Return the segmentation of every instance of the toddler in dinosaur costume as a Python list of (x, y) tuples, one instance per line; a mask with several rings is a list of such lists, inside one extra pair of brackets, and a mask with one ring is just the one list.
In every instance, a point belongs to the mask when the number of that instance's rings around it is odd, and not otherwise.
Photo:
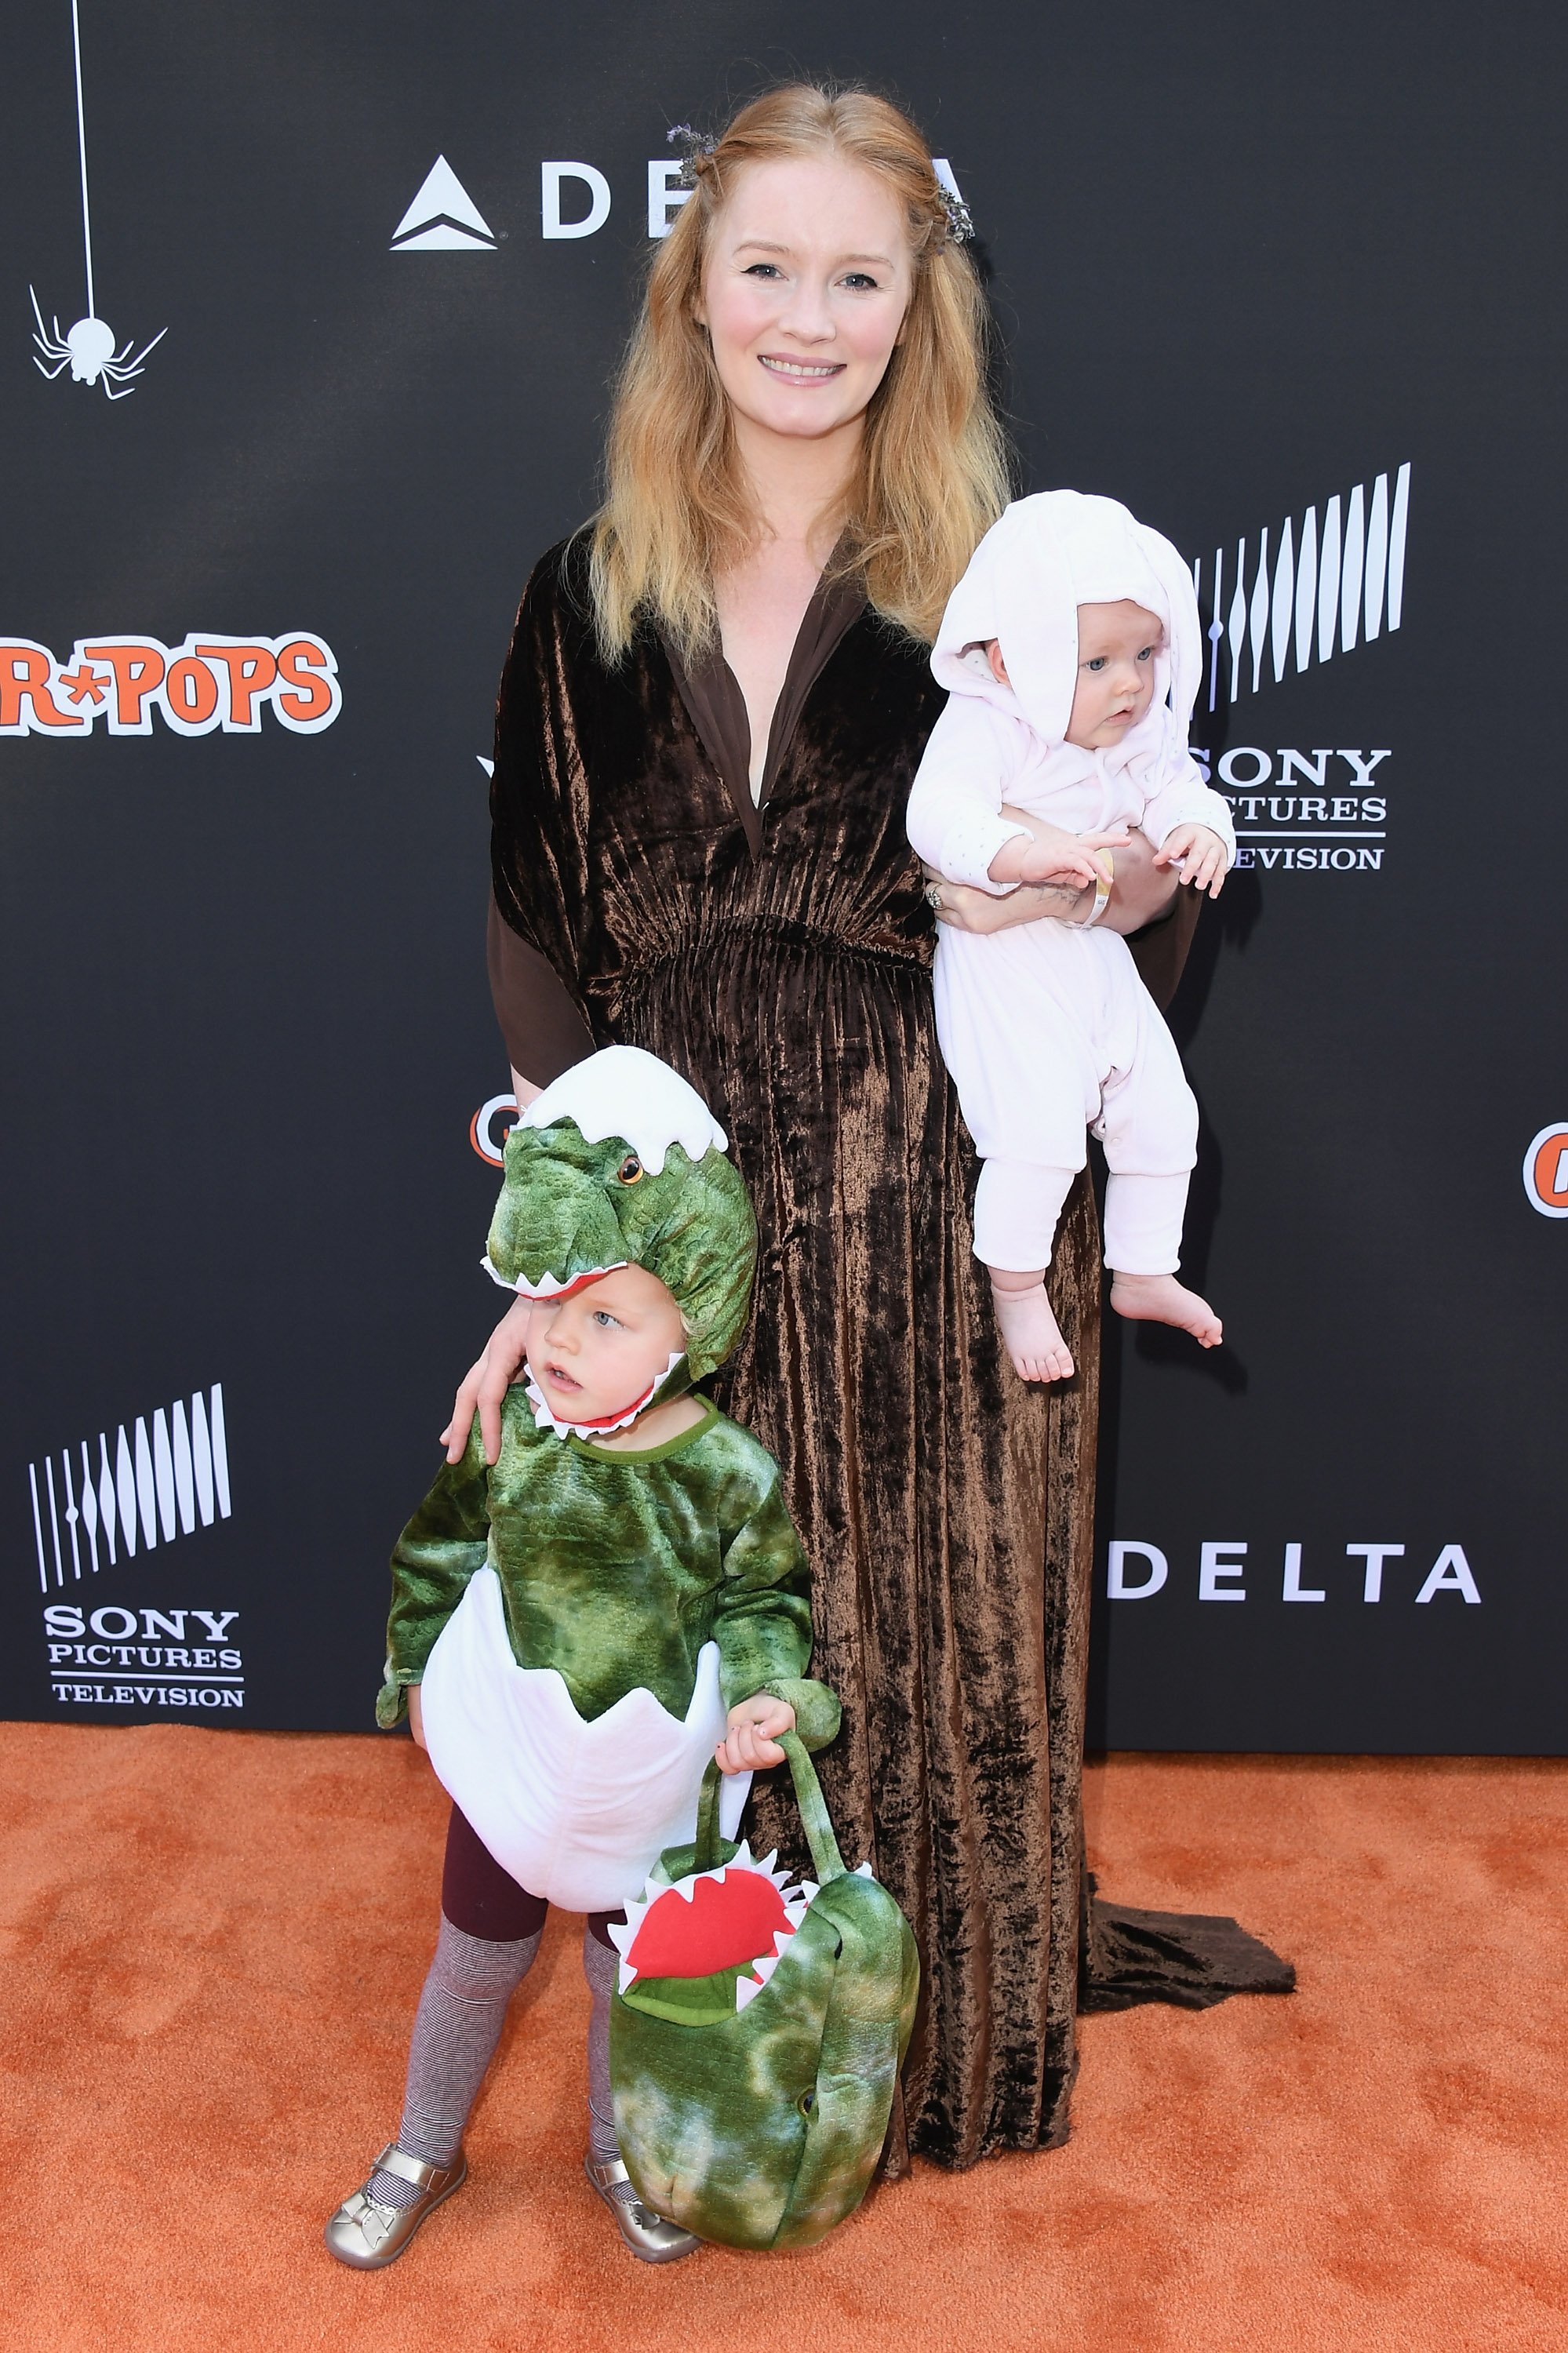
[(333, 2254), (360, 2269), (386, 2265), (467, 2175), (461, 2136), (515, 1988), (534, 1960), (549, 1902), (589, 1915), (583, 1957), (591, 1989), (588, 2173), (634, 2254), (673, 2261), (697, 2242), (636, 2200), (615, 2147), (608, 2068), (608, 2011), (620, 1961), (606, 1931), (664, 1848), (694, 1837), (700, 1778), (713, 1756), (726, 1775), (721, 1828), (732, 1837), (753, 1769), (781, 1760), (777, 1735), (793, 1728), (813, 1747), (837, 1731), (838, 1702), (804, 1675), (811, 1644), (806, 1561), (782, 1499), (777, 1464), (758, 1441), (691, 1391), (736, 1345), (750, 1303), (756, 1221), (722, 1132), (696, 1092), (652, 1054), (616, 1046), (578, 1063), (533, 1101), (511, 1135), (485, 1264), (494, 1279), (533, 1301), (524, 1385), (507, 1393), (499, 1460), (487, 1468), (477, 1418), (463, 1460), (443, 1470), (395, 1547), (387, 1666), (376, 1717), (390, 1727), (404, 1712), (451, 1799), (438, 1949), (418, 2005), (399, 2134), (325, 2227)]

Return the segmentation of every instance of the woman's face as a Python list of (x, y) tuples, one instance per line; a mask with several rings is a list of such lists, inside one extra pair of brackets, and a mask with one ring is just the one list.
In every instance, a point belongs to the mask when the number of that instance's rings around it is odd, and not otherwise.
[(816, 157), (751, 164), (739, 174), (713, 227), (696, 317), (709, 331), (716, 371), (738, 420), (757, 433), (791, 438), (821, 438), (855, 426), (885, 375), (901, 331), (912, 285), (912, 261), (900, 206), (881, 183), (863, 167), (839, 159)]

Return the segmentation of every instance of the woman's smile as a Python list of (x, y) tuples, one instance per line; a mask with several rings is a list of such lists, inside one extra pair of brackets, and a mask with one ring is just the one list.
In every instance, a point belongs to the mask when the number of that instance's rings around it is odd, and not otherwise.
[(844, 363), (807, 362), (780, 354), (759, 353), (760, 364), (772, 374), (785, 379), (802, 384), (825, 381), (842, 374)]

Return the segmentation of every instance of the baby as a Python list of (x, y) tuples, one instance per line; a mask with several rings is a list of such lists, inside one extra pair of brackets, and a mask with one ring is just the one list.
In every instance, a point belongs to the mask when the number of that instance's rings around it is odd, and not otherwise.
[(477, 1419), (462, 1461), (445, 1467), (396, 1546), (381, 1725), (409, 1720), (453, 1806), (447, 1841), (438, 1948), (418, 2005), (399, 2132), (325, 2228), (332, 2253), (355, 2268), (384, 2267), (467, 2175), (461, 2137), (514, 1990), (535, 1958), (549, 1902), (589, 1915), (583, 1958), (591, 1990), (588, 2174), (635, 2255), (673, 2261), (697, 2242), (636, 2200), (614, 2138), (608, 2059), (609, 2009), (620, 1962), (608, 1931), (666, 1846), (692, 1840), (703, 1773), (714, 1756), (726, 1775), (720, 1828), (732, 1837), (753, 1768), (781, 1760), (777, 1735), (794, 1728), (814, 1748), (837, 1731), (837, 1700), (804, 1673), (811, 1644), (806, 1564), (768, 1451), (690, 1388), (735, 1346), (748, 1308), (757, 1240), (750, 1202), (707, 1106), (673, 1070), (638, 1049), (609, 1048), (569, 1071), (534, 1100), (511, 1136), (485, 1265), (531, 1302), (525, 1384), (505, 1397), (499, 1461), (487, 1468)]
[[(1235, 847), (1228, 805), (1203, 782), (1186, 744), (1203, 646), (1192, 577), (1173, 546), (1113, 500), (1059, 490), (1014, 502), (981, 542), (945, 611), (931, 664), (951, 698), (933, 731), (911, 792), (906, 824), (916, 851), (950, 881), (998, 894), (1052, 879), (1096, 884), (1095, 906), (1080, 923), (1044, 918), (983, 935), (940, 925), (934, 976), (938, 1038), (983, 1166), (974, 1206), (974, 1250), (988, 1267), (1003, 1337), (1022, 1377), (1050, 1382), (1075, 1369), (1044, 1289), (1055, 1226), (1069, 1188), (1086, 1161), (1086, 1126), (1102, 1142), (1108, 1168), (1104, 1236), (1113, 1308), (1125, 1316), (1170, 1323), (1213, 1347), (1223, 1328), (1207, 1303), (1175, 1279), (1189, 1179), (1196, 1156), (1197, 1111), (1173, 1042), (1119, 935), (1094, 928), (1108, 899), (1112, 851), (1136, 825), (1186, 884), (1217, 896)], [(1002, 814), (1004, 805), (1034, 820), (1029, 828)]]

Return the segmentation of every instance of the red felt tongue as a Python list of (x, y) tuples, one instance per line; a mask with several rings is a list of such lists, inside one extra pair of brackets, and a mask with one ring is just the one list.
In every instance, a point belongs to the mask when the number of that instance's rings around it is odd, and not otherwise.
[(627, 1957), (640, 1976), (684, 1978), (703, 1977), (773, 1952), (775, 1933), (789, 1926), (782, 1898), (770, 1878), (754, 1871), (729, 1869), (722, 1883), (706, 1877), (697, 1879), (691, 1901), (671, 1889), (652, 1902)]

